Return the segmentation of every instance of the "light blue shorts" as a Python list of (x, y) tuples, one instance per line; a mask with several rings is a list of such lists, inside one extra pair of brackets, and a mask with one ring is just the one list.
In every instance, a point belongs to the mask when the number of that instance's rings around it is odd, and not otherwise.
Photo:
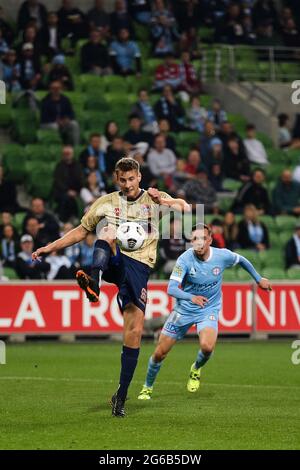
[(182, 315), (175, 311), (172, 311), (165, 323), (161, 333), (172, 338), (177, 340), (177, 341), (182, 339), (190, 328), (196, 324), (197, 334), (199, 334), (201, 330), (208, 327), (213, 328), (218, 332), (218, 314), (214, 313), (203, 315), (203, 318), (195, 320), (191, 320), (191, 317), (186, 315)]

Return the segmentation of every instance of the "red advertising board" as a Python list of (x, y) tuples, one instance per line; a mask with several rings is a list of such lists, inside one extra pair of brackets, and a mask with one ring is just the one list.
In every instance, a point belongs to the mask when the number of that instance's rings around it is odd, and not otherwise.
[[(101, 290), (100, 302), (96, 304), (89, 303), (80, 289), (73, 283), (47, 283), (14, 282), (0, 284), (0, 334), (20, 333), (25, 334), (75, 333), (79, 334), (100, 333), (104, 334), (121, 332), (123, 321), (116, 299), (117, 289), (110, 285), (104, 285)], [(259, 290), (255, 293), (251, 284), (239, 283), (223, 285), (223, 308), (220, 313), (219, 322), (220, 332), (229, 333), (252, 332), (254, 328), (258, 331), (267, 332), (300, 332), (300, 284), (287, 283), (275, 285), (271, 293)], [(167, 316), (172, 309), (173, 299), (167, 295), (167, 282), (150, 282), (149, 286), (146, 318), (152, 318), (162, 315)]]

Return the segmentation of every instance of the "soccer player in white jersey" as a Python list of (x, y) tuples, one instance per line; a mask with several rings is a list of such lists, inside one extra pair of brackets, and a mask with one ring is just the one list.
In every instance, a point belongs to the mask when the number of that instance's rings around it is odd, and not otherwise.
[(261, 277), (250, 262), (244, 257), (227, 249), (219, 249), (211, 247), (212, 239), (210, 227), (203, 224), (199, 224), (192, 229), (192, 247), (183, 253), (178, 259), (171, 275), (168, 287), (168, 294), (176, 298), (176, 304), (173, 311), (166, 321), (162, 330), (157, 347), (149, 360), (145, 383), (138, 397), (140, 399), (150, 399), (153, 391), (153, 385), (163, 361), (175, 343), (183, 338), (192, 325), (196, 325), (200, 346), (195, 362), (191, 366), (187, 388), (188, 392), (196, 392), (200, 384), (201, 369), (211, 356), (216, 344), (218, 332), (218, 318), (222, 305), (222, 275), (224, 270), (238, 264), (245, 269), (262, 289), (271, 291), (271, 285), (268, 279)]

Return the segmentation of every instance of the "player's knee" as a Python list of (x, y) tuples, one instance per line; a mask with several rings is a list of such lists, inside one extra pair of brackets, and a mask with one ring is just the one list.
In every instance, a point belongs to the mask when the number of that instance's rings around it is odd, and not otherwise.
[(128, 334), (133, 339), (140, 339), (142, 336), (143, 331), (143, 327), (139, 325), (135, 326), (133, 326), (133, 327), (129, 329)]
[(203, 354), (208, 355), (212, 354), (212, 353), (214, 349), (214, 343), (207, 341), (203, 341), (201, 345), (201, 349), (203, 353)]
[(101, 231), (99, 235), (99, 239), (106, 241), (111, 247), (115, 244), (116, 238), (116, 231), (114, 227), (111, 227), (107, 226), (109, 227), (104, 227)]
[(167, 355), (167, 352), (162, 348), (161, 348), (158, 346), (153, 355), (153, 358), (154, 362), (160, 362), (164, 360)]

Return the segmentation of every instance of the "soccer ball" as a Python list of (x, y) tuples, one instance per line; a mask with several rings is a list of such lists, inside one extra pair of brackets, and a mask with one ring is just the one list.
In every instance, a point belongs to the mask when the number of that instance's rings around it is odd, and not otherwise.
[(139, 224), (135, 222), (125, 222), (120, 225), (117, 230), (117, 239), (120, 243), (122, 248), (127, 251), (133, 251), (138, 250), (142, 246), (145, 239), (146, 235), (144, 228)]

